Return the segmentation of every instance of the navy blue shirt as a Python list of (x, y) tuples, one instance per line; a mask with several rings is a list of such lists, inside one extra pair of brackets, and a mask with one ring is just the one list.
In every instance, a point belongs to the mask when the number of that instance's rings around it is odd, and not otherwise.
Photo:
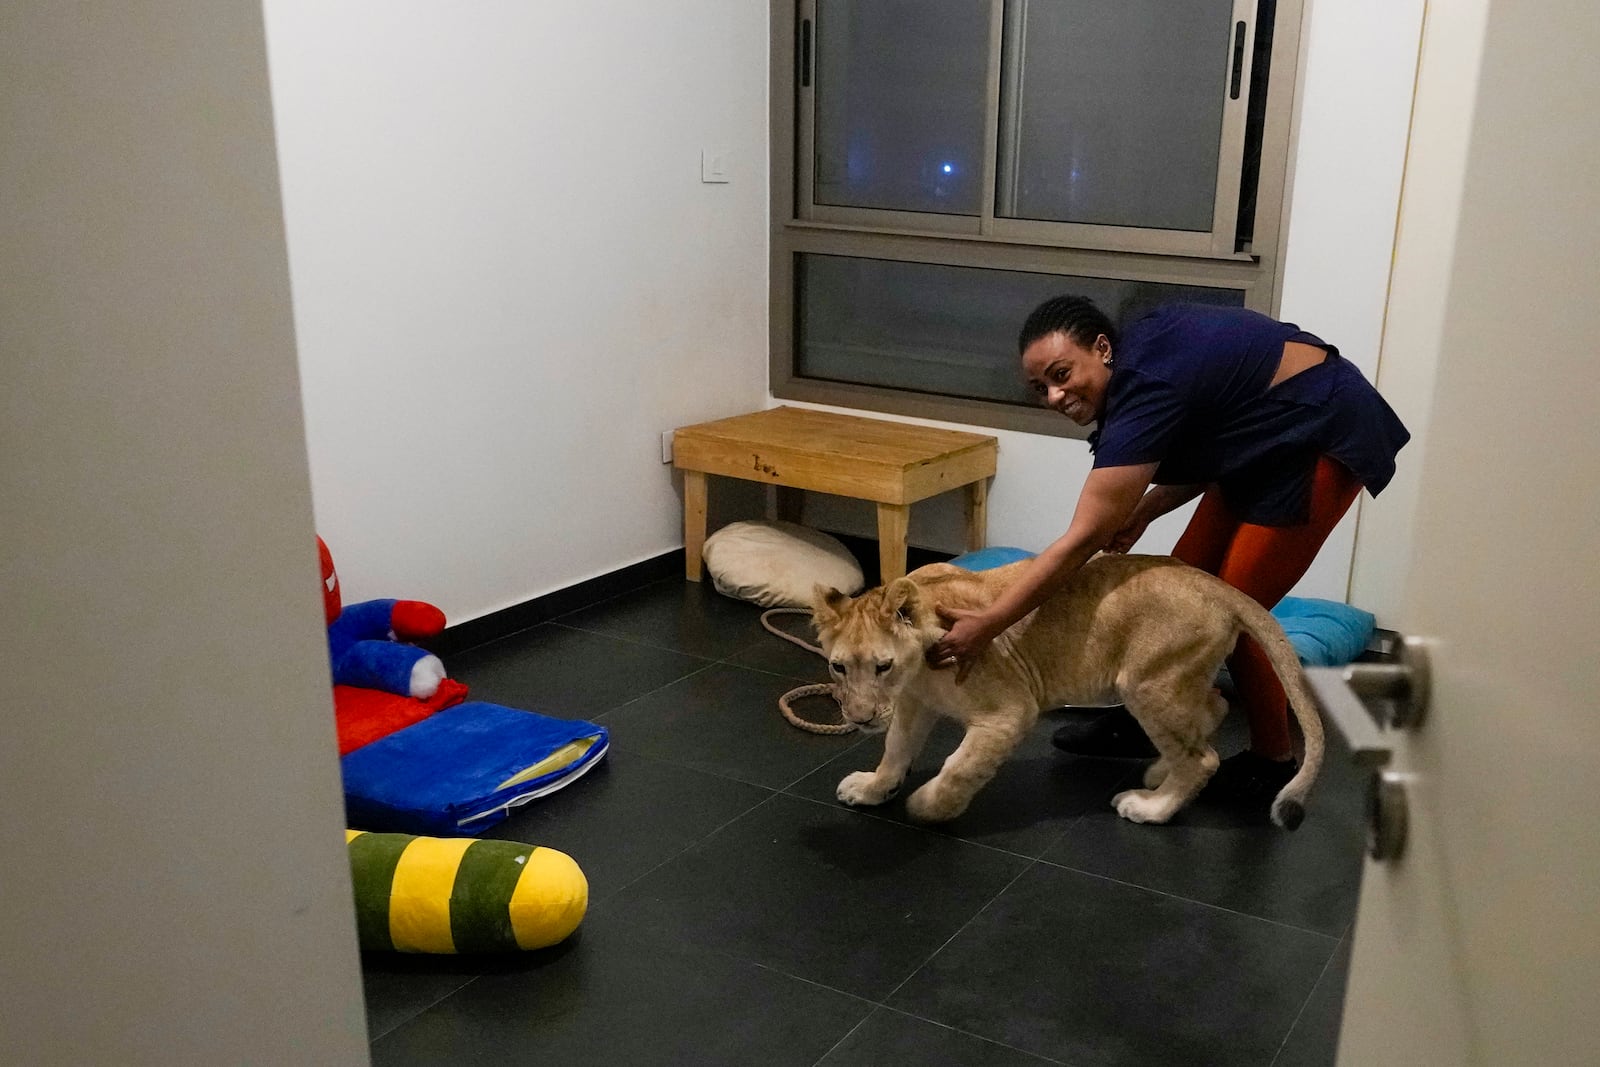
[[(1326, 454), (1349, 469), (1374, 496), (1393, 478), (1395, 456), (1410, 436), (1398, 417), (1354, 365), (1340, 356), (1337, 349), (1295, 326), (1246, 309), (1203, 305), (1171, 305), (1154, 310), (1126, 327), (1114, 348), (1112, 370), (1100, 423), (1089, 437), (1095, 468), (1158, 463), (1154, 481), (1160, 484), (1218, 484), (1229, 507), (1244, 522), (1273, 526), (1297, 525), (1308, 520), (1312, 472), (1318, 457)], [(1326, 360), (1268, 389), (1289, 340), (1315, 345), (1328, 352)]]

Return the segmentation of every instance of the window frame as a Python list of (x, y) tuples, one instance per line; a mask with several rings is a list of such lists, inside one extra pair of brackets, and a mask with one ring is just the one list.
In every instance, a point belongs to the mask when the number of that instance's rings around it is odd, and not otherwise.
[[(1011, 430), (1082, 439), (1088, 431), (1045, 409), (802, 377), (795, 374), (796, 259), (807, 254), (851, 256), (1049, 274), (1207, 286), (1241, 290), (1247, 307), (1274, 315), (1279, 297), (1283, 245), (1287, 229), (1294, 124), (1306, 4), (1303, 0), (1278, 0), (1270, 56), (1271, 79), (1266, 92), (1252, 241), (1245, 252), (1221, 247), (1219, 222), (1208, 232), (1138, 230), (1121, 227), (997, 218), (994, 214), (999, 149), (1000, 50), (1003, 46), (1005, 0), (987, 0), (990, 7), (989, 113), (986, 122), (982, 213), (978, 218), (811, 204), (811, 165), (801, 168), (798, 161), (814, 159), (810, 108), (800, 91), (800, 20), (814, 17), (815, 0), (770, 0), (770, 78), (771, 144), (769, 387), (774, 397)], [(1219, 187), (1217, 218), (1232, 217), (1240, 205), (1238, 167), (1230, 188)], [(1245, 50), (1248, 71), (1256, 26), (1251, 18)], [(1177, 233), (1188, 241), (1150, 241), (1149, 234)], [(1255, 0), (1235, 0), (1235, 18), (1242, 5), (1255, 9)]]

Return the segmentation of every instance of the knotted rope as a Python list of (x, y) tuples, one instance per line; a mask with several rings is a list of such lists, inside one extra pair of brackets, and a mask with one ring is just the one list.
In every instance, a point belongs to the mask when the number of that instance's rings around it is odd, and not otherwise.
[[(855, 731), (857, 727), (855, 723), (843, 722), (830, 724), (813, 722), (802, 718), (793, 711), (790, 705), (791, 701), (826, 693), (837, 698), (833, 684), (824, 683), (802, 686), (791, 690), (779, 698), (779, 710), (792, 725), (810, 732), (829, 735), (840, 735)], [(768, 620), (772, 616), (782, 614), (796, 614), (810, 616), (812, 611), (802, 608), (773, 608), (763, 613), (760, 619), (762, 626), (770, 632), (817, 655), (824, 655), (821, 648), (781, 629)]]

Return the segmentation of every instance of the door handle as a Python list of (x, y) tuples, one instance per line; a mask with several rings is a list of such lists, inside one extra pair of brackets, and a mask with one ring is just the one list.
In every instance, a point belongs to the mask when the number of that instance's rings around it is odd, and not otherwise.
[[(1314, 698), (1323, 716), (1341, 735), (1355, 763), (1367, 769), (1369, 778), (1366, 796), (1366, 815), (1368, 823), (1367, 852), (1375, 860), (1386, 862), (1396, 860), (1403, 853), (1408, 825), (1406, 783), (1409, 776), (1385, 769), (1394, 752), (1386, 731), (1381, 731), (1371, 712), (1346, 677), (1346, 668), (1309, 668), (1306, 674)], [(1392, 679), (1383, 675), (1384, 689), (1392, 688)]]
[(1431, 693), (1431, 662), (1423, 639), (1401, 637), (1393, 663), (1353, 663), (1339, 668), (1308, 668), (1305, 673), (1311, 693), (1324, 719), (1340, 733), (1355, 762), (1371, 771), (1367, 797), (1368, 853), (1373, 859), (1384, 862), (1396, 860), (1403, 854), (1408, 828), (1407, 784), (1410, 775), (1384, 769), (1393, 756), (1390, 729), (1415, 729), (1426, 719)]
[(1313, 697), (1323, 718), (1338, 731), (1356, 764), (1375, 770), (1388, 764), (1393, 754), (1392, 746), (1382, 733), (1372, 715), (1345, 677), (1346, 668), (1307, 668), (1305, 674)]
[(1391, 663), (1352, 663), (1343, 668), (1344, 680), (1381, 725), (1398, 729), (1416, 729), (1425, 721), (1431, 697), (1431, 663), (1426, 642), (1421, 638), (1401, 637), (1396, 650), (1396, 661)]
[(1334, 668), (1308, 668), (1305, 673), (1313, 697), (1323, 715), (1340, 732), (1357, 763), (1374, 768), (1388, 764), (1393, 747), (1383, 734), (1386, 729), (1416, 729), (1426, 718), (1431, 697), (1431, 662), (1424, 639), (1403, 636), (1398, 643), (1394, 663), (1356, 663)]

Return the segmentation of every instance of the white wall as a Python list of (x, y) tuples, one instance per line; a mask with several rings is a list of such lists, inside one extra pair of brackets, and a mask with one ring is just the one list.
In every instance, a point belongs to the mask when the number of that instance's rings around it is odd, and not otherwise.
[[(1312, 0), (1305, 58), (1305, 78), (1293, 172), (1293, 191), (1279, 315), (1333, 342), (1371, 381), (1380, 382), (1379, 358), (1425, 0)], [(1366, 496), (1334, 531), (1296, 593), (1346, 600), (1358, 515), (1401, 508), (1407, 491), (1392, 484), (1379, 499)], [(1418, 466), (1417, 450), (1408, 446), (1397, 462), (1402, 471)], [(1374, 612), (1380, 608), (1365, 594), (1348, 599)], [(1422, 429), (1403, 411), (1415, 437)], [(1407, 353), (1391, 352), (1385, 358), (1403, 361)]]
[(1448, 269), (1461, 212), (1488, 0), (1454, 5), (1447, 15), (1431, 19), (1423, 42), (1413, 137), (1408, 147), (1402, 221), (1397, 237), (1390, 320), (1385, 333), (1378, 385), (1414, 435), (1394, 480), (1382, 499), (1362, 512), (1351, 578), (1352, 602), (1364, 605), (1384, 619), (1396, 620), (1403, 607), (1413, 543), (1414, 513), (1433, 400), (1435, 374), (1443, 341), (1450, 280)]
[[(316, 519), (351, 599), (395, 595), (433, 600), (455, 623), (682, 546), (680, 490), (659, 457), (662, 430), (761, 407), (766, 396), (767, 6), (746, 0), (568, 4), (423, 0), (265, 0)], [(701, 148), (728, 148), (732, 182), (701, 184)]]
[[(1290, 212), (1279, 315), (1335, 344), (1373, 380), (1376, 373), (1421, 21), (1422, 0), (1323, 0), (1311, 4), (1306, 39)], [(1039, 549), (1064, 532), (1091, 459), (1086, 443), (962, 425), (954, 427), (994, 434), (1000, 441), (999, 468), (990, 493), (990, 542)], [(1357, 517), (1353, 512), (1337, 529), (1294, 594), (1345, 600)], [(961, 548), (962, 528), (959, 501), (935, 500), (913, 509), (910, 542), (954, 552)], [(844, 500), (808, 500), (805, 521), (863, 535), (873, 530), (871, 510)], [(1138, 549), (1165, 553), (1174, 545), (1193, 509), (1192, 504), (1153, 525)], [(1415, 458), (1403, 453), (1402, 467)], [(1378, 507), (1392, 502), (1387, 492)]]
[(28, 1065), (364, 1064), (367, 1050), (321, 614), (260, 9), (240, 0), (98, 6), (20, 0), (0, 6), (0, 548), (0, 648), (6, 649), (0, 775), (0, 1061)]

